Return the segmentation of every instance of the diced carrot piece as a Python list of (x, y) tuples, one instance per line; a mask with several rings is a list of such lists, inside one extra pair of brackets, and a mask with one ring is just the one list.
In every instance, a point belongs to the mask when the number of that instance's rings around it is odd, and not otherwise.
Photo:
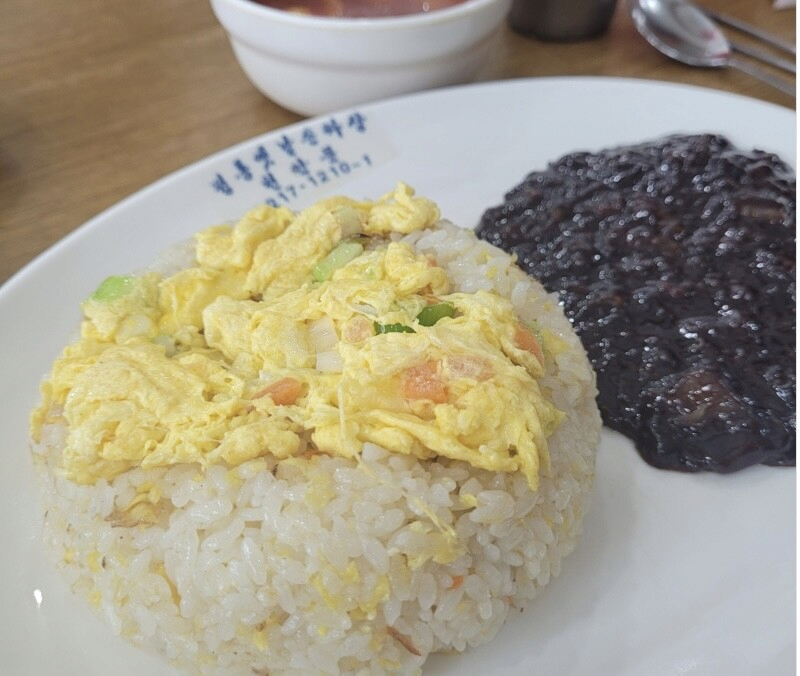
[(518, 323), (514, 340), (516, 345), (521, 349), (532, 353), (543, 366), (544, 363), (544, 354), (540, 343), (533, 331)]
[(265, 396), (270, 396), (276, 405), (290, 405), (295, 403), (302, 389), (302, 383), (294, 378), (284, 377), (272, 383), (255, 394), (252, 398), (255, 399)]
[(452, 578), (452, 582), (449, 589), (458, 589), (463, 584), (464, 580), (464, 575), (453, 575)]
[(343, 329), (342, 338), (349, 343), (358, 343), (375, 334), (374, 326), (374, 322), (362, 316), (355, 316), (346, 323)]
[(394, 627), (388, 626), (386, 628), (387, 634), (399, 642), (407, 651), (416, 656), (420, 656), (422, 655), (419, 651), (413, 644), (408, 636), (399, 632)]
[(435, 403), (445, 403), (447, 399), (447, 390), (437, 371), (437, 362), (430, 361), (423, 364), (407, 369), (403, 375), (402, 392), (403, 397), (408, 400), (429, 400)]

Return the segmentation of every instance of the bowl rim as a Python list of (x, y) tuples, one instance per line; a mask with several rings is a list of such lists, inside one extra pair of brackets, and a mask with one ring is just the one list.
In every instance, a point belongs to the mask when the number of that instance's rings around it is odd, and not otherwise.
[(255, 18), (265, 19), (291, 26), (311, 28), (324, 28), (328, 30), (369, 30), (375, 28), (426, 26), (445, 22), (478, 12), (484, 8), (505, 3), (509, 0), (464, 0), (448, 7), (428, 12), (421, 12), (397, 16), (369, 17), (334, 17), (300, 14), (274, 8), (259, 3), (253, 0), (211, 0), (213, 5), (225, 4), (232, 10), (246, 13)]

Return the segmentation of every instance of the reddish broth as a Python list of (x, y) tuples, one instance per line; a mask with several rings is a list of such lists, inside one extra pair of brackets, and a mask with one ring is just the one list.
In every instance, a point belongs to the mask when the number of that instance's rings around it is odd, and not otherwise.
[(462, 3), (466, 0), (284, 0), (251, 0), (259, 4), (280, 10), (309, 15), (327, 17), (358, 18), (374, 18), (399, 16), (436, 11)]

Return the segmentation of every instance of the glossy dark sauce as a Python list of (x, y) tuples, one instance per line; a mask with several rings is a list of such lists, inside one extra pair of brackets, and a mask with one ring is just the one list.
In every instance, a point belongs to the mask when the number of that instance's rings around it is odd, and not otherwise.
[(600, 408), (606, 425), (632, 438), (644, 460), (657, 467), (685, 471), (731, 472), (756, 464), (795, 465), (795, 248), (796, 200), (794, 171), (774, 155), (759, 151), (742, 152), (718, 135), (671, 136), (656, 142), (592, 153), (573, 153), (560, 158), (545, 170), (532, 173), (508, 193), (502, 205), (486, 210), (477, 232), (480, 237), (518, 256), (521, 267), (557, 293), (597, 372)]

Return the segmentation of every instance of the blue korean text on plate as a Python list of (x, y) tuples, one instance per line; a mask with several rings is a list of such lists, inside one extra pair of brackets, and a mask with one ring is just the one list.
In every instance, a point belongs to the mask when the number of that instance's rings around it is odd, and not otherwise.
[(368, 170), (386, 159), (390, 153), (390, 144), (371, 128), (367, 117), (357, 110), (338, 115), (319, 119), (306, 125), (277, 132), (239, 151), (232, 160), (224, 164), (211, 177), (209, 184), (213, 191), (223, 197), (246, 194), (258, 201), (277, 207), (305, 201), (318, 193), (327, 191), (337, 182)]

